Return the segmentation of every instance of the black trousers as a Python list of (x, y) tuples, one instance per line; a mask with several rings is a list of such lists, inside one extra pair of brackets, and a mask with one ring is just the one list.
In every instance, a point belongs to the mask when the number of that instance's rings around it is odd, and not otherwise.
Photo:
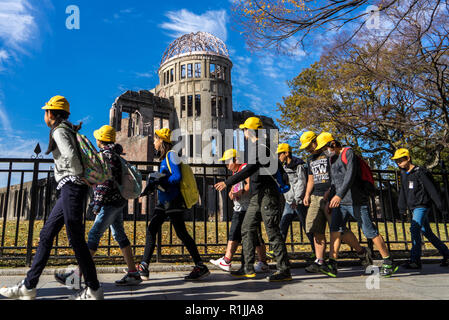
[(99, 283), (94, 262), (85, 239), (85, 234), (83, 226), (83, 201), (88, 191), (87, 185), (78, 185), (68, 181), (62, 188), (60, 195), (47, 220), (41, 232), (38, 247), (31, 268), (28, 272), (25, 281), (25, 286), (29, 289), (34, 288), (38, 285), (39, 278), (46, 265), (53, 245), (54, 239), (65, 224), (69, 242), (73, 249), (81, 271), (84, 276), (86, 285), (94, 290), (99, 289)]
[(180, 195), (177, 199), (165, 205), (158, 203), (155, 209), (153, 217), (151, 219), (147, 230), (146, 243), (142, 262), (149, 264), (155, 249), (157, 233), (168, 216), (172, 224), (178, 237), (186, 247), (192, 257), (195, 264), (197, 265), (202, 261), (196, 245), (193, 239), (187, 231), (183, 215), (184, 209), (182, 196)]

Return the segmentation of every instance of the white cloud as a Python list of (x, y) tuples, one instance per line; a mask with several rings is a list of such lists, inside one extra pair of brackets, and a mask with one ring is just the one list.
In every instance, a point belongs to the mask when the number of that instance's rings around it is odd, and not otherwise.
[(34, 18), (30, 13), (30, 6), (27, 0), (3, 0), (0, 4), (0, 38), (8, 44), (14, 45), (30, 40), (33, 34), (33, 29), (35, 26), (35, 22)]
[(83, 122), (81, 123), (86, 124), (88, 123), (92, 120), (92, 116), (90, 115), (85, 116), (87, 117), (83, 117), (83, 118), (76, 121), (74, 122), (76, 123), (78, 123)]
[(8, 116), (1, 100), (0, 101), (0, 120), (1, 128), (7, 131), (11, 131), (11, 124), (10, 120)]
[(153, 76), (153, 74), (149, 72), (135, 72), (135, 75), (140, 78), (152, 78)]
[(204, 14), (198, 15), (185, 9), (182, 9), (178, 11), (168, 11), (165, 16), (171, 20), (160, 25), (161, 28), (172, 31), (171, 36), (176, 38), (188, 33), (202, 31), (211, 33), (225, 42), (227, 39), (227, 30), (226, 26), (228, 18), (225, 10), (211, 11), (206, 11)]
[(16, 56), (18, 52), (24, 52), (22, 45), (31, 41), (34, 37), (36, 29), (36, 24), (35, 19), (31, 14), (31, 7), (28, 0), (0, 0), (0, 43), (3, 47), (0, 51), (0, 70), (3, 69), (4, 62), (10, 58)]

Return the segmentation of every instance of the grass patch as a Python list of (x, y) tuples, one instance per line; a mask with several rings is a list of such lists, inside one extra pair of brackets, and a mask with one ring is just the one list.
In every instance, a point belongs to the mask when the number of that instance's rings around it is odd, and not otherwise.
[[(17, 227), (17, 221), (7, 221), (3, 235), (3, 224), (0, 222), (0, 234), (3, 240), (0, 262), (0, 267), (7, 267), (24, 265), (28, 235), (29, 221), (21, 221)], [(207, 222), (186, 222), (187, 231), (195, 238), (200, 254), (210, 256), (218, 256), (224, 253), (226, 246), (228, 230), (230, 223), (213, 221)], [(411, 248), (410, 237), (410, 223), (397, 222), (397, 224), (380, 222), (378, 225), (379, 231), (386, 241), (390, 241), (390, 250), (406, 250)], [(97, 253), (96, 262), (102, 264), (116, 263), (122, 265), (121, 250), (107, 230), (101, 240), (99, 249)], [(169, 256), (188, 255), (187, 251), (168, 222), (163, 224), (161, 233), (162, 241), (161, 256)], [(135, 250), (135, 256), (143, 255), (146, 231), (146, 221), (127, 221), (124, 223), (126, 232), (132, 245), (136, 245)], [(48, 263), (54, 265), (76, 263), (75, 259), (68, 259), (67, 256), (73, 256), (74, 252), (69, 246), (64, 226), (55, 241), (56, 247), (52, 250), (51, 255), (61, 257), (57, 259), (51, 259)], [(299, 243), (291, 246), (291, 228), (288, 233), (286, 242), (288, 252), (292, 253), (305, 252), (310, 252), (310, 246), (306, 237), (300, 230), (299, 222), (294, 221), (293, 226), (293, 243)], [(449, 241), (448, 234), (448, 225), (431, 223), (431, 227), (435, 234), (443, 241)], [(33, 229), (33, 246), (37, 247), (39, 239), (39, 233), (43, 225), (43, 221), (35, 221)], [(351, 229), (363, 244), (368, 240), (359, 231), (356, 223), (350, 223)], [(86, 221), (86, 240), (87, 233), (93, 225), (93, 221)], [(424, 249), (434, 249), (430, 242), (425, 242)], [(342, 245), (341, 251), (351, 251), (347, 245)], [(263, 226), (262, 231), (265, 241), (267, 241), (266, 231)], [(114, 245), (109, 249), (100, 246)], [(181, 260), (174, 258), (173, 263)], [(207, 250), (203, 244), (208, 243)], [(327, 240), (330, 235), (327, 231)], [(409, 242), (407, 246), (403, 241)], [(237, 253), (241, 252), (240, 246)], [(32, 249), (34, 255), (36, 249)], [(111, 256), (118, 256), (112, 259)], [(388, 239), (386, 231), (388, 229)]]

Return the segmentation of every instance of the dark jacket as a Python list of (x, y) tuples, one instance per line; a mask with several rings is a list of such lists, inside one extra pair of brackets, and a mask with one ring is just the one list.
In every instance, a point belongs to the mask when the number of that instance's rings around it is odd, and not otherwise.
[(343, 163), (342, 158), (342, 152), (338, 157), (336, 156), (331, 159), (331, 179), (332, 189), (331, 196), (336, 195), (342, 199), (340, 204), (344, 206), (359, 205), (367, 205), (369, 202), (369, 193), (365, 190), (361, 176), (361, 170), (359, 162), (356, 156), (351, 148), (348, 148), (346, 152), (347, 164)]
[[(269, 175), (268, 169), (273, 161), (277, 161), (278, 165), (278, 169), (283, 176), (287, 176), (282, 165), (278, 159), (265, 144), (256, 143), (255, 163), (248, 163), (246, 167), (241, 171), (230, 177), (224, 183), (229, 187), (250, 177), (250, 192), (251, 196), (257, 194), (264, 189), (269, 188), (277, 191), (277, 186), (274, 175)], [(265, 159), (261, 159), (260, 155), (264, 155)], [(250, 157), (248, 162), (252, 162)], [(261, 164), (264, 162), (269, 162), (265, 164)], [(267, 160), (269, 157), (270, 161)]]
[(432, 199), (436, 206), (440, 211), (444, 211), (443, 203), (441, 200), (439, 193), (431, 176), (427, 169), (417, 166), (415, 166), (408, 174), (405, 170), (401, 170), (401, 184), (398, 204), (399, 210), (401, 214), (405, 213), (407, 207), (411, 212), (416, 208), (423, 207), (430, 208)]
[(126, 201), (121, 195), (116, 183), (121, 183), (121, 174), (122, 176), (121, 162), (118, 155), (123, 154), (123, 147), (119, 144), (114, 144), (112, 143), (107, 145), (103, 148), (99, 150), (104, 156), (109, 163), (111, 168), (113, 179), (105, 181), (103, 184), (97, 185), (94, 189), (93, 205), (96, 206), (101, 207), (105, 205), (114, 205), (118, 206), (124, 204)]

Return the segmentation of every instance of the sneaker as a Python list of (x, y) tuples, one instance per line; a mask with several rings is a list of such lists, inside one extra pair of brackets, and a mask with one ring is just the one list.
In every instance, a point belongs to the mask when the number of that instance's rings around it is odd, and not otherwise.
[(422, 266), (421, 262), (409, 261), (402, 266), (406, 269), (413, 270), (419, 270), (423, 267)]
[(36, 288), (31, 289), (27, 289), (24, 284), (24, 280), (23, 280), (16, 285), (11, 287), (4, 287), (0, 288), (0, 295), (11, 299), (28, 300), (34, 300), (36, 296)]
[(142, 279), (139, 272), (130, 272), (132, 273), (127, 273), (122, 279), (115, 281), (115, 284), (119, 286), (131, 286), (140, 284), (142, 281)]
[(275, 258), (274, 251), (272, 250), (270, 250), (266, 252), (266, 257), (270, 259), (274, 259)]
[(55, 271), (54, 276), (55, 280), (59, 283), (65, 286), (69, 289), (75, 290), (79, 290), (81, 289), (82, 277), (79, 276), (79, 270), (72, 270), (68, 272), (65, 271), (67, 270), (61, 270), (59, 271)]
[(305, 270), (306, 272), (311, 273), (320, 273), (321, 271), (321, 265), (317, 264), (319, 263), (314, 262), (313, 263), (306, 267)]
[(399, 266), (394, 263), (390, 261), (386, 262), (384, 261), (381, 267), (380, 273), (381, 275), (382, 276), (386, 278), (391, 277), (399, 268)]
[(139, 273), (142, 280), (149, 280), (149, 271), (148, 266), (147, 266), (142, 263), (141, 263), (137, 265), (136, 264), (136, 268)]
[(449, 266), (449, 257), (445, 257), (447, 258), (443, 258), (440, 263), (441, 268), (442, 267), (445, 267)]
[(269, 271), (269, 265), (265, 262), (259, 261), (254, 265), (254, 269), (256, 273), (265, 273)]
[(276, 271), (276, 272), (272, 274), (266, 278), (269, 282), (276, 282), (291, 281), (292, 279), (292, 277), (290, 271)]
[(311, 255), (306, 256), (305, 261), (306, 259), (306, 262), (311, 264), (312, 263), (316, 260), (316, 255), (313, 253), (309, 254)]
[(229, 263), (229, 264), (225, 262), (224, 257), (222, 257), (220, 258), (215, 260), (211, 259), (210, 262), (211, 263), (217, 266), (221, 269), (227, 272), (230, 272), (231, 270), (231, 263)]
[(338, 271), (337, 266), (337, 261), (333, 260), (329, 260), (329, 262), (327, 263), (322, 263), (324, 264), (320, 266), (320, 271), (325, 274), (336, 279)]
[(210, 275), (210, 272), (206, 265), (201, 265), (199, 266), (195, 266), (191, 273), (187, 276), (185, 278), (186, 281), (192, 280), (197, 281), (195, 280), (200, 280), (204, 278), (209, 275)]
[(256, 276), (256, 274), (254, 270), (250, 271), (249, 272), (244, 270), (244, 268), (242, 268), (237, 271), (231, 271), (231, 275), (238, 278), (255, 278)]
[(369, 247), (364, 247), (364, 253), (360, 254), (358, 254), (358, 256), (363, 267), (366, 269), (368, 266), (373, 265), (372, 251), (371, 250)]
[(69, 297), (69, 300), (104, 300), (104, 296), (103, 289), (101, 286), (96, 290), (94, 290), (88, 287), (85, 288), (77, 292), (76, 294)]

